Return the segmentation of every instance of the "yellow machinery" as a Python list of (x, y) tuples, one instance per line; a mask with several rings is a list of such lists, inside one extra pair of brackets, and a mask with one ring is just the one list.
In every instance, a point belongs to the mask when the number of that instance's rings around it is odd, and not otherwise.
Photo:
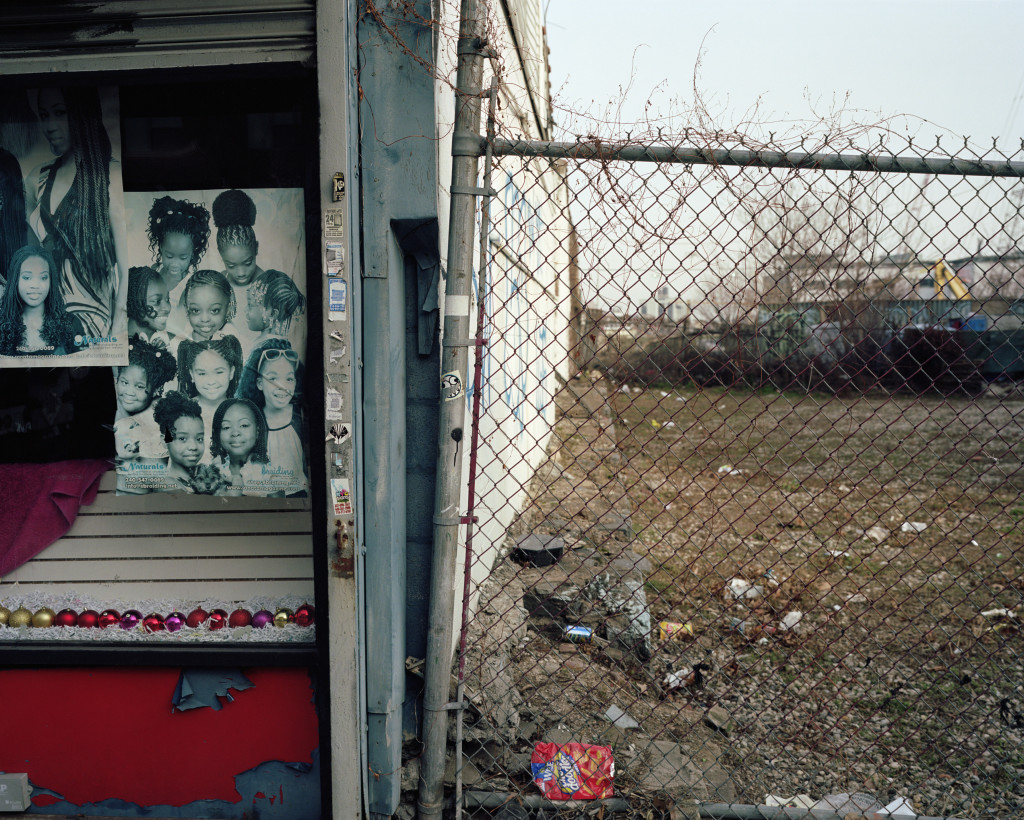
[(931, 277), (920, 280), (922, 285), (933, 285), (935, 289), (935, 299), (969, 299), (970, 295), (966, 286), (955, 271), (950, 268), (944, 260), (940, 259), (930, 269)]

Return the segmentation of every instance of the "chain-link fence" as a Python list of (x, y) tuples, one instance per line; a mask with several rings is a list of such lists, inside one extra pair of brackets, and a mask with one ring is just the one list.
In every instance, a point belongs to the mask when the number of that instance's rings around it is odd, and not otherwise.
[[(467, 565), (470, 612), (459, 662), (467, 703), (460, 725), (460, 806), (472, 816), (630, 811), (636, 816), (773, 816), (770, 805), (815, 806), (838, 814), (1024, 817), (1024, 666), (1019, 622), (1024, 613), (1024, 433), (1024, 229), (1020, 156), (935, 144), (922, 151), (913, 142), (778, 147), (693, 143), (684, 146), (538, 145), (495, 140), (484, 304), (486, 320), (474, 514), (480, 519)], [(558, 803), (548, 797), (588, 796), (588, 789), (611, 800)], [(608, 757), (614, 760), (613, 791), (601, 791)]]

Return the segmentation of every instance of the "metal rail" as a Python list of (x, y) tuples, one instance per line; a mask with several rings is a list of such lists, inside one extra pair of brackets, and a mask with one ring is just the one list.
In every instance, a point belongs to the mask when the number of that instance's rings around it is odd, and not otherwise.
[[(902, 156), (887, 154), (781, 151), (735, 149), (712, 149), (693, 146), (649, 145), (594, 141), (566, 142), (499, 139), (490, 146), (494, 156), (540, 157), (558, 159), (697, 164), (722, 166), (895, 173), (1024, 178), (1024, 162)], [(484, 153), (486, 146), (481, 142), (480, 153)]]

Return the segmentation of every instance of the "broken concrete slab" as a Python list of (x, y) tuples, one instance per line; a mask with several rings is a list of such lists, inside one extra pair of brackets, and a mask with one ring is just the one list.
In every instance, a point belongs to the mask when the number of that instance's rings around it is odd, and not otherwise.
[(728, 736), (734, 732), (737, 726), (736, 721), (728, 711), (719, 706), (713, 706), (708, 709), (704, 719), (706, 724), (715, 730), (720, 731), (723, 735)]
[(630, 516), (611, 510), (599, 516), (595, 525), (598, 530), (602, 530), (611, 533), (620, 533), (631, 536), (634, 535)]
[(640, 724), (623, 709), (612, 703), (605, 712), (604, 717), (610, 721), (616, 727), (624, 730), (640, 728)]
[[(478, 784), (483, 781), (482, 775), (473, 762), (464, 757), (462, 761), (461, 770), (462, 780), (463, 786), (472, 786)], [(454, 786), (456, 777), (457, 765), (456, 755), (452, 754), (447, 758), (444, 776), (444, 784), (450, 786)]]
[(736, 790), (729, 775), (716, 762), (720, 755), (710, 750), (699, 759), (685, 754), (677, 742), (665, 740), (654, 740), (641, 750), (648, 769), (642, 779), (642, 788), (653, 793), (664, 793), (677, 802), (687, 799), (714, 802), (731, 802), (735, 800)]

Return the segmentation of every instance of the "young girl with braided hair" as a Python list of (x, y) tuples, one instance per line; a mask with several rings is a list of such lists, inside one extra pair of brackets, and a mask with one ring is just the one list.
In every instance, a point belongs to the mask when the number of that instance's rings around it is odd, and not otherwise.
[(181, 339), (175, 334), (168, 331), (167, 326), (171, 307), (167, 287), (161, 275), (151, 267), (131, 267), (129, 271), (129, 279), (126, 305), (129, 337), (137, 336), (153, 345), (166, 349), (174, 354)]
[(260, 334), (255, 340), (256, 346), (270, 337), (287, 338), (293, 320), (304, 312), (306, 304), (305, 298), (292, 279), (281, 271), (269, 269), (256, 277), (248, 288), (246, 295), (246, 323), (249, 330)]
[[(178, 372), (179, 388), (187, 397), (197, 399), (203, 411), (203, 417), (207, 427), (207, 441), (212, 440), (212, 421), (215, 413), (222, 402), (235, 395), (242, 369), (242, 352), (238, 341), (232, 335), (213, 340), (198, 342), (183, 339), (178, 350)], [(204, 463), (208, 463), (209, 458), (205, 457)]]
[(60, 291), (57, 271), (53, 258), (45, 248), (25, 246), (16, 250), (12, 256), (7, 273), (7, 280), (0, 302), (0, 355), (11, 356), (34, 355), (67, 355), (83, 349), (74, 342), (84, 332), (82, 325), (74, 315), (67, 312)]
[(190, 273), (196, 270), (206, 251), (211, 230), (209, 225), (210, 213), (202, 204), (196, 204), (186, 200), (164, 196), (155, 200), (149, 212), (148, 225), (149, 248), (153, 255), (153, 262), (170, 292)]
[(207, 341), (229, 335), (238, 338), (238, 329), (231, 323), (236, 311), (236, 304), (233, 291), (223, 273), (211, 270), (199, 270), (186, 281), (181, 295), (193, 341)]
[(51, 253), (55, 263), (55, 278), (67, 310), (76, 315), (90, 336), (103, 337), (115, 330), (115, 307), (122, 303), (127, 282), (124, 252), (123, 204), (110, 183), (115, 162), (110, 140), (102, 120), (102, 110), (97, 89), (86, 87), (40, 89), (35, 105), (42, 130), (56, 159), (30, 172), (26, 189), (26, 205), (29, 215), (29, 224), (40, 244)]

